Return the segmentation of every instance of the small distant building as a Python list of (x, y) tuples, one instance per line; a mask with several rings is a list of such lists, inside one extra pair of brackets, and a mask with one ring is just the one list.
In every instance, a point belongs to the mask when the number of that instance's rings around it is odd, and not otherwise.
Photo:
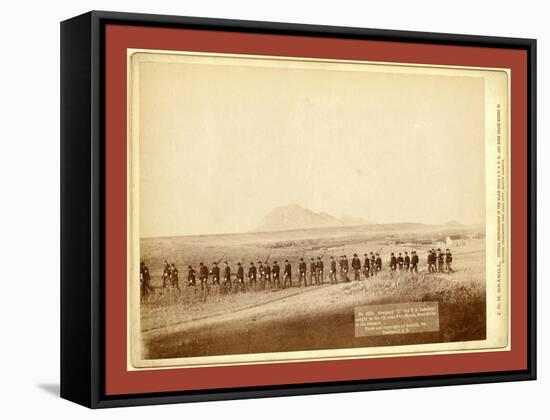
[(452, 247), (461, 246), (465, 245), (465, 240), (463, 236), (461, 235), (448, 235), (446, 239), (446, 246), (448, 247)]

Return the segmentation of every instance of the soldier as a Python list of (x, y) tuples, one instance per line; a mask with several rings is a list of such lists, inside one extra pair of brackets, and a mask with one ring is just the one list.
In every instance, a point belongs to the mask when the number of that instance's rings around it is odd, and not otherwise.
[(271, 271), (272, 273), (271, 267), (267, 261), (266, 262), (264, 266), (264, 271), (265, 281), (266, 285), (268, 282), (271, 288)]
[(394, 275), (393, 274), (396, 270), (397, 263), (397, 259), (394, 254), (395, 253), (391, 253), (390, 262), (390, 275)]
[(411, 266), (410, 271), (413, 272), (417, 274), (418, 273), (418, 269), (417, 267), (419, 262), (419, 258), (416, 252), (417, 251), (412, 251)]
[(265, 289), (265, 272), (264, 268), (263, 263), (262, 261), (258, 261), (258, 279), (261, 286), (262, 284)]
[(346, 255), (341, 256), (340, 267), (340, 275), (344, 282), (349, 282), (349, 279), (347, 275), (349, 268), (349, 266), (348, 261)]
[(399, 271), (403, 271), (404, 259), (401, 254), (402, 253), (398, 253), (397, 262), (398, 267)]
[(273, 283), (274, 287), (276, 285), (277, 288), (280, 288), (281, 284), (280, 283), (280, 268), (276, 260), (274, 263), (272, 267), (272, 275)]
[(231, 270), (229, 266), (227, 261), (224, 262), (224, 266), (223, 285), (225, 290), (228, 291), (231, 289)]
[[(349, 263), (346, 255), (344, 255), (344, 265), (346, 277), (347, 279), (347, 274), (349, 271)], [(349, 282), (349, 279), (348, 280)]]
[(410, 261), (411, 261), (407, 251), (405, 251), (404, 264), (404, 269), (407, 273), (409, 271), (410, 265)]
[(299, 269), (299, 287), (301, 287), (302, 279), (304, 283), (304, 287), (307, 287), (306, 271), (307, 271), (306, 263), (304, 262), (303, 258), (300, 258)]
[(316, 264), (317, 272), (317, 277), (320, 285), (322, 285), (324, 281), (324, 264), (322, 258), (323, 257), (318, 257), (317, 266)]
[(163, 288), (165, 288), (170, 278), (170, 265), (166, 259), (164, 261), (164, 268), (162, 276)]
[(140, 263), (140, 283), (141, 297), (144, 298), (148, 296), (149, 292), (153, 290), (151, 286), (150, 285), (150, 275), (148, 267), (147, 267), (143, 261), (141, 262)]
[(242, 292), (244, 289), (244, 270), (240, 262), (237, 263), (238, 268), (237, 271), (236, 282), (238, 286), (241, 290)]
[(333, 259), (335, 258), (331, 256), (330, 259), (330, 266), (329, 277), (332, 285), (333, 284), (337, 284), (336, 269), (336, 261)]
[(366, 279), (368, 279), (370, 275), (370, 259), (368, 254), (366, 253), (364, 254), (365, 260), (364, 258), (363, 272)]
[(170, 278), (172, 287), (177, 288), (175, 289), (180, 290), (179, 285), (179, 281), (178, 270), (175, 265), (174, 263), (171, 264), (170, 273)]
[(444, 270), (444, 255), (440, 248), (438, 248), (437, 258), (437, 262), (438, 272), (443, 272)]
[(213, 266), (210, 272), (211, 276), (212, 274), (213, 284), (219, 286), (220, 284), (220, 269), (217, 262), (213, 262)]
[(251, 287), (253, 283), (255, 287), (257, 283), (256, 281), (257, 279), (257, 269), (253, 262), (252, 263), (251, 261), (250, 266), (248, 273), (249, 284)]
[(188, 267), (188, 286), (196, 286), (196, 272), (192, 267), (190, 264)]
[(452, 262), (453, 258), (451, 253), (449, 249), (447, 249), (445, 255), (445, 263), (446, 271), (452, 273), (453, 271), (452, 266)]
[(285, 260), (284, 275), (284, 281), (283, 288), (286, 288), (287, 280), (289, 283), (291, 288), (292, 286), (292, 272), (291, 265), (288, 260)]
[(429, 249), (427, 261), (428, 261), (428, 269), (429, 273), (435, 273), (436, 269), (436, 257), (435, 250), (431, 249), (430, 251)]
[(370, 260), (371, 276), (377, 275), (376, 260), (375, 256), (373, 252), (370, 252)]
[(360, 260), (357, 255), (357, 254), (354, 253), (351, 265), (354, 272), (354, 280), (356, 281), (360, 280), (360, 275), (361, 265)]
[(312, 259), (311, 257), (310, 266), (310, 285), (317, 284), (318, 284), (316, 264), (313, 257)]
[(376, 272), (378, 272), (382, 270), (382, 260), (379, 254), (380, 253), (376, 253), (376, 261), (375, 259), (376, 265)]
[(201, 261), (199, 269), (199, 278), (201, 286), (202, 291), (205, 287), (208, 288), (208, 282), (207, 284), (208, 278), (208, 268)]

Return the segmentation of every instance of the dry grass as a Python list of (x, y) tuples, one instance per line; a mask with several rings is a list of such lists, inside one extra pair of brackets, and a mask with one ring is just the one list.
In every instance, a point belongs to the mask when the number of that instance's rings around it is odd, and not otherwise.
[[(282, 290), (252, 290), (246, 293), (220, 294), (217, 287), (211, 287), (208, 295), (199, 288), (186, 287), (184, 266), (180, 267), (180, 291), (160, 288), (160, 268), (152, 267), (156, 292), (141, 304), (141, 329), (144, 340), (159, 340), (171, 356), (185, 356), (185, 350), (171, 348), (170, 337), (185, 333), (187, 343), (195, 333), (203, 338), (211, 330), (210, 341), (215, 340), (219, 345), (210, 354), (222, 354), (226, 351), (259, 351), (250, 346), (246, 349), (223, 347), (224, 338), (218, 336), (229, 327), (238, 336), (240, 328), (253, 321), (256, 329), (262, 330), (262, 324), (272, 332), (273, 322), (282, 324), (302, 320), (300, 325), (306, 325), (310, 320), (330, 318), (332, 313), (346, 325), (354, 321), (348, 316), (356, 305), (427, 301), (439, 301), (440, 331), (435, 335), (431, 333), (378, 338), (341, 343), (345, 346), (391, 345), (430, 342), (465, 341), (485, 338), (485, 280), (484, 245), (482, 240), (468, 242), (467, 246), (454, 250), (455, 274), (442, 273), (428, 274), (422, 266), (419, 275), (403, 273), (392, 276), (386, 271), (367, 280), (331, 285), (325, 274), (325, 286), (319, 287), (297, 288), (297, 277), (294, 273), (294, 287)], [(268, 247), (258, 245), (257, 238), (250, 234), (249, 241), (235, 240), (235, 244), (227, 243), (218, 245), (203, 238), (195, 238), (176, 245), (169, 239), (155, 240), (157, 246), (153, 253), (149, 243), (148, 264), (154, 261), (161, 266), (164, 253), (171, 248), (176, 261), (181, 260), (197, 265), (205, 255), (220, 255), (222, 249), (227, 259), (235, 261), (240, 254), (245, 262), (258, 260)], [(271, 249), (271, 261), (292, 258), (294, 272), (297, 268), (295, 261), (301, 256), (300, 249), (295, 244), (285, 248)], [(355, 249), (358, 254), (380, 248), (380, 237), (354, 242), (348, 237), (347, 250)], [(282, 329), (270, 348), (279, 345), (285, 349), (301, 349), (301, 341), (289, 336), (291, 329)], [(342, 241), (341, 236), (324, 240), (322, 247), (330, 250), (334, 242)], [(308, 337), (314, 345), (326, 346), (327, 338)], [(418, 248), (421, 264), (425, 262), (424, 249)], [(336, 337), (343, 324), (331, 330)], [(159, 241), (167, 241), (160, 248)], [(401, 250), (410, 249), (400, 244)], [(310, 246), (316, 246), (309, 237)], [(381, 253), (391, 252), (387, 247)], [(325, 267), (329, 259), (325, 256)]]

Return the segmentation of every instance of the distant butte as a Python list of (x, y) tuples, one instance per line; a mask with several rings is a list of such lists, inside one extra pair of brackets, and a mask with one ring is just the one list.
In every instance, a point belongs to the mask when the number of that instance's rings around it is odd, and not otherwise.
[(324, 212), (317, 213), (313, 211), (298, 205), (289, 205), (275, 208), (262, 219), (254, 231), (258, 232), (277, 231), (331, 227), (342, 226), (363, 225), (369, 223), (361, 218), (346, 216), (340, 219)]

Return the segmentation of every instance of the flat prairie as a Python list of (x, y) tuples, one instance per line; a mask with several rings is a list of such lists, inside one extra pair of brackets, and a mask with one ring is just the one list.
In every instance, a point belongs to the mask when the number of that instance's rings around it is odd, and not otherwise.
[[(157, 359), (221, 355), (417, 344), (477, 340), (485, 339), (486, 333), (485, 244), (483, 228), (471, 226), (399, 224), (395, 225), (369, 225), (276, 232), (161, 238), (145, 238), (141, 240), (141, 259), (150, 269), (153, 291), (140, 303), (140, 324), (143, 359)], [(439, 305), (439, 331), (429, 332), (356, 337), (354, 327), (354, 307), (364, 305), (417, 302), (437, 301)], [(246, 292), (235, 290), (224, 293), (209, 280), (209, 287), (201, 290), (198, 279), (196, 288), (187, 286), (187, 266), (192, 265), (196, 271), (201, 261), (211, 268), (213, 261), (228, 261), (234, 275), (239, 261), (244, 265), (246, 276), (250, 262), (265, 261), (268, 257), (270, 265), (276, 260), (283, 270), (285, 258), (291, 262), (293, 286), (284, 289), (261, 285), (248, 287)], [(380, 252), (384, 269), (376, 276), (355, 281), (351, 269), (346, 283), (338, 276), (338, 284), (330, 284), (328, 276), (329, 258), (346, 254), (350, 263), (354, 252), (363, 260), (363, 253)], [(445, 238), (450, 235), (460, 236), (460, 240), (451, 246), (454, 273), (428, 273), (426, 266), (426, 251), (431, 248), (446, 248)], [(301, 256), (309, 264), (311, 258), (322, 257), (325, 266), (324, 285), (298, 286), (298, 263)], [(389, 272), (389, 257), (391, 252), (410, 252), (415, 249), (420, 256), (419, 273), (399, 272), (391, 276)], [(170, 287), (163, 288), (161, 278), (164, 258), (178, 267), (180, 291)]]

